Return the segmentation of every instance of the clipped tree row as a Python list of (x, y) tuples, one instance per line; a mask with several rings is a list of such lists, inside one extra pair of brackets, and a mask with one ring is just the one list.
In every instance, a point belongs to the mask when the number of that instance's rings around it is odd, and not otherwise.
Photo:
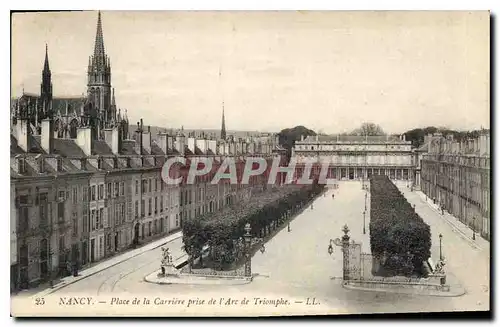
[(209, 245), (211, 250), (210, 258), (218, 269), (223, 269), (238, 260), (238, 253), (242, 253), (235, 246), (245, 233), (244, 227), (248, 222), (252, 227), (251, 233), (253, 237), (263, 238), (270, 234), (273, 230), (287, 221), (289, 217), (306, 204), (323, 190), (324, 186), (316, 183), (312, 185), (288, 185), (255, 195), (247, 202), (241, 203), (225, 208), (219, 212), (209, 213), (203, 216), (183, 221), (183, 239), (185, 251), (193, 258), (199, 257), (204, 246)]
[(384, 276), (393, 276), (397, 275), (410, 277), (415, 275), (420, 276), (426, 273), (422, 270), (423, 262), (430, 258), (431, 238), (430, 228), (415, 211), (398, 189), (387, 176), (377, 175), (370, 179), (371, 206), (370, 213), (370, 241), (371, 251), (380, 268), (371, 272), (375, 275)]

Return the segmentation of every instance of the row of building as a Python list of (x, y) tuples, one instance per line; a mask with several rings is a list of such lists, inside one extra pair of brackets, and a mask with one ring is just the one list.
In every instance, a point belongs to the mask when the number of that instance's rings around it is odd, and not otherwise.
[[(187, 137), (180, 133), (174, 136), (164, 133), (158, 134), (153, 142), (151, 132), (139, 127), (136, 140), (123, 140), (119, 128), (104, 129), (104, 140), (93, 140), (90, 127), (78, 128), (76, 139), (54, 137), (53, 121), (49, 119), (42, 120), (41, 135), (32, 135), (28, 127), (29, 121), (19, 116), (11, 138), (11, 258), (14, 283), (26, 287), (47, 279), (61, 270), (63, 274), (68, 263), (77, 263), (81, 266), (97, 261), (133, 246), (179, 229), (184, 218), (194, 218), (249, 198), (253, 192), (263, 191), (267, 186), (267, 179), (263, 177), (254, 179), (250, 185), (211, 184), (209, 179), (198, 178), (194, 184), (168, 185), (162, 179), (162, 166), (169, 157), (182, 156), (186, 158), (209, 157), (219, 162), (228, 156), (243, 160), (248, 155), (264, 157), (270, 160), (282, 153), (273, 138), (241, 140), (212, 140)], [(184, 172), (178, 170), (179, 177)]]
[(491, 196), (490, 161), (490, 132), (483, 129), (477, 138), (470, 138), (459, 142), (454, 140), (452, 135), (443, 136), (439, 133), (425, 136), (423, 145), (417, 149), (412, 147), (410, 141), (406, 141), (405, 136), (347, 136), (343, 135), (331, 136), (310, 136), (297, 141), (291, 155), (299, 165), (311, 159), (318, 164), (313, 170), (318, 175), (321, 164), (329, 163), (330, 168), (327, 174), (328, 178), (347, 180), (365, 179), (375, 175), (386, 175), (395, 180), (408, 180), (414, 188), (419, 189), (441, 207), (478, 232), (486, 239), (490, 240), (490, 200)]
[(439, 133), (429, 135), (425, 138), (423, 146), (418, 149), (419, 157), (420, 182), (421, 190), (430, 198), (462, 222), (481, 234), (484, 238), (489, 240), (491, 235), (490, 227), (491, 205), (490, 150), (490, 132), (485, 130), (480, 132), (479, 137), (460, 141), (453, 140), (452, 135), (444, 136)]
[[(68, 267), (82, 267), (179, 229), (183, 220), (200, 216), (248, 199), (253, 192), (262, 192), (268, 188), (266, 176), (254, 177), (249, 185), (211, 184), (207, 178), (197, 178), (193, 184), (168, 185), (161, 178), (163, 163), (170, 157), (181, 156), (187, 159), (204, 156), (220, 162), (229, 156), (243, 162), (246, 155), (263, 157), (270, 161), (284, 152), (278, 147), (276, 135), (241, 138), (226, 135), (224, 116), (220, 138), (186, 136), (182, 130), (174, 134), (161, 132), (154, 136), (140, 121), (134, 134), (130, 136), (128, 119), (117, 106), (111, 82), (111, 64), (104, 48), (101, 14), (99, 12), (93, 54), (89, 59), (87, 78), (87, 95), (79, 97), (54, 97), (47, 48), (43, 67), (40, 95), (24, 93), (12, 100), (11, 111), (10, 155), (11, 211), (10, 215), (11, 269), (11, 289), (27, 288), (68, 273)], [(181, 176), (190, 165), (174, 172)]]

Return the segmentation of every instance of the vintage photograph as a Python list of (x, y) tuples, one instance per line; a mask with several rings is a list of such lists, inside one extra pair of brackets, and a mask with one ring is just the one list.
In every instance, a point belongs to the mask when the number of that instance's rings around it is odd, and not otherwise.
[(348, 315), (393, 313), (471, 312), (490, 315), (490, 215), (490, 11), (55, 11), (51, 12), (11, 12), (10, 173), (10, 295), (12, 317), (137, 317), (230, 317)]

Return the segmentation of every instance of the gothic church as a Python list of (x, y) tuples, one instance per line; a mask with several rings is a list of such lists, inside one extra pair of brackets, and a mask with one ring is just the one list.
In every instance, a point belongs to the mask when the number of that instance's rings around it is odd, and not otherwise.
[(21, 116), (29, 119), (32, 134), (40, 134), (42, 120), (46, 118), (54, 118), (54, 129), (55, 137), (62, 138), (76, 138), (77, 128), (88, 126), (92, 128), (93, 139), (103, 139), (103, 129), (118, 126), (123, 139), (128, 139), (128, 119), (126, 111), (123, 115), (116, 105), (114, 90), (111, 86), (111, 62), (105, 51), (102, 28), (101, 13), (98, 12), (97, 29), (93, 55), (89, 57), (87, 77), (87, 95), (78, 97), (53, 97), (53, 91), (47, 45), (42, 76), (40, 95), (32, 94), (23, 92), (21, 97), (13, 100), (11, 106), (11, 126), (15, 125)]

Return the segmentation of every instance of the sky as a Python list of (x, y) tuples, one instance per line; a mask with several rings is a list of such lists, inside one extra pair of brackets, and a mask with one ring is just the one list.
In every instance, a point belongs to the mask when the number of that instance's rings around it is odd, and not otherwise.
[[(274, 132), (298, 125), (303, 125), (318, 132), (329, 133), (348, 132), (366, 121), (378, 124), (387, 132), (398, 134), (417, 127), (440, 126), (456, 129), (490, 128), (490, 97), (489, 12), (300, 12), (246, 12), (102, 11), (102, 19), (105, 50), (111, 60), (112, 80), (118, 107), (127, 110), (131, 125), (143, 118), (144, 124), (168, 128), (220, 128), (223, 103), (227, 130), (254, 130)], [(12, 96), (19, 96), (23, 91), (39, 93), (46, 43), (48, 47), (54, 97), (86, 94), (86, 74), (89, 57), (93, 52), (98, 12), (88, 12), (18, 13), (12, 15)]]

